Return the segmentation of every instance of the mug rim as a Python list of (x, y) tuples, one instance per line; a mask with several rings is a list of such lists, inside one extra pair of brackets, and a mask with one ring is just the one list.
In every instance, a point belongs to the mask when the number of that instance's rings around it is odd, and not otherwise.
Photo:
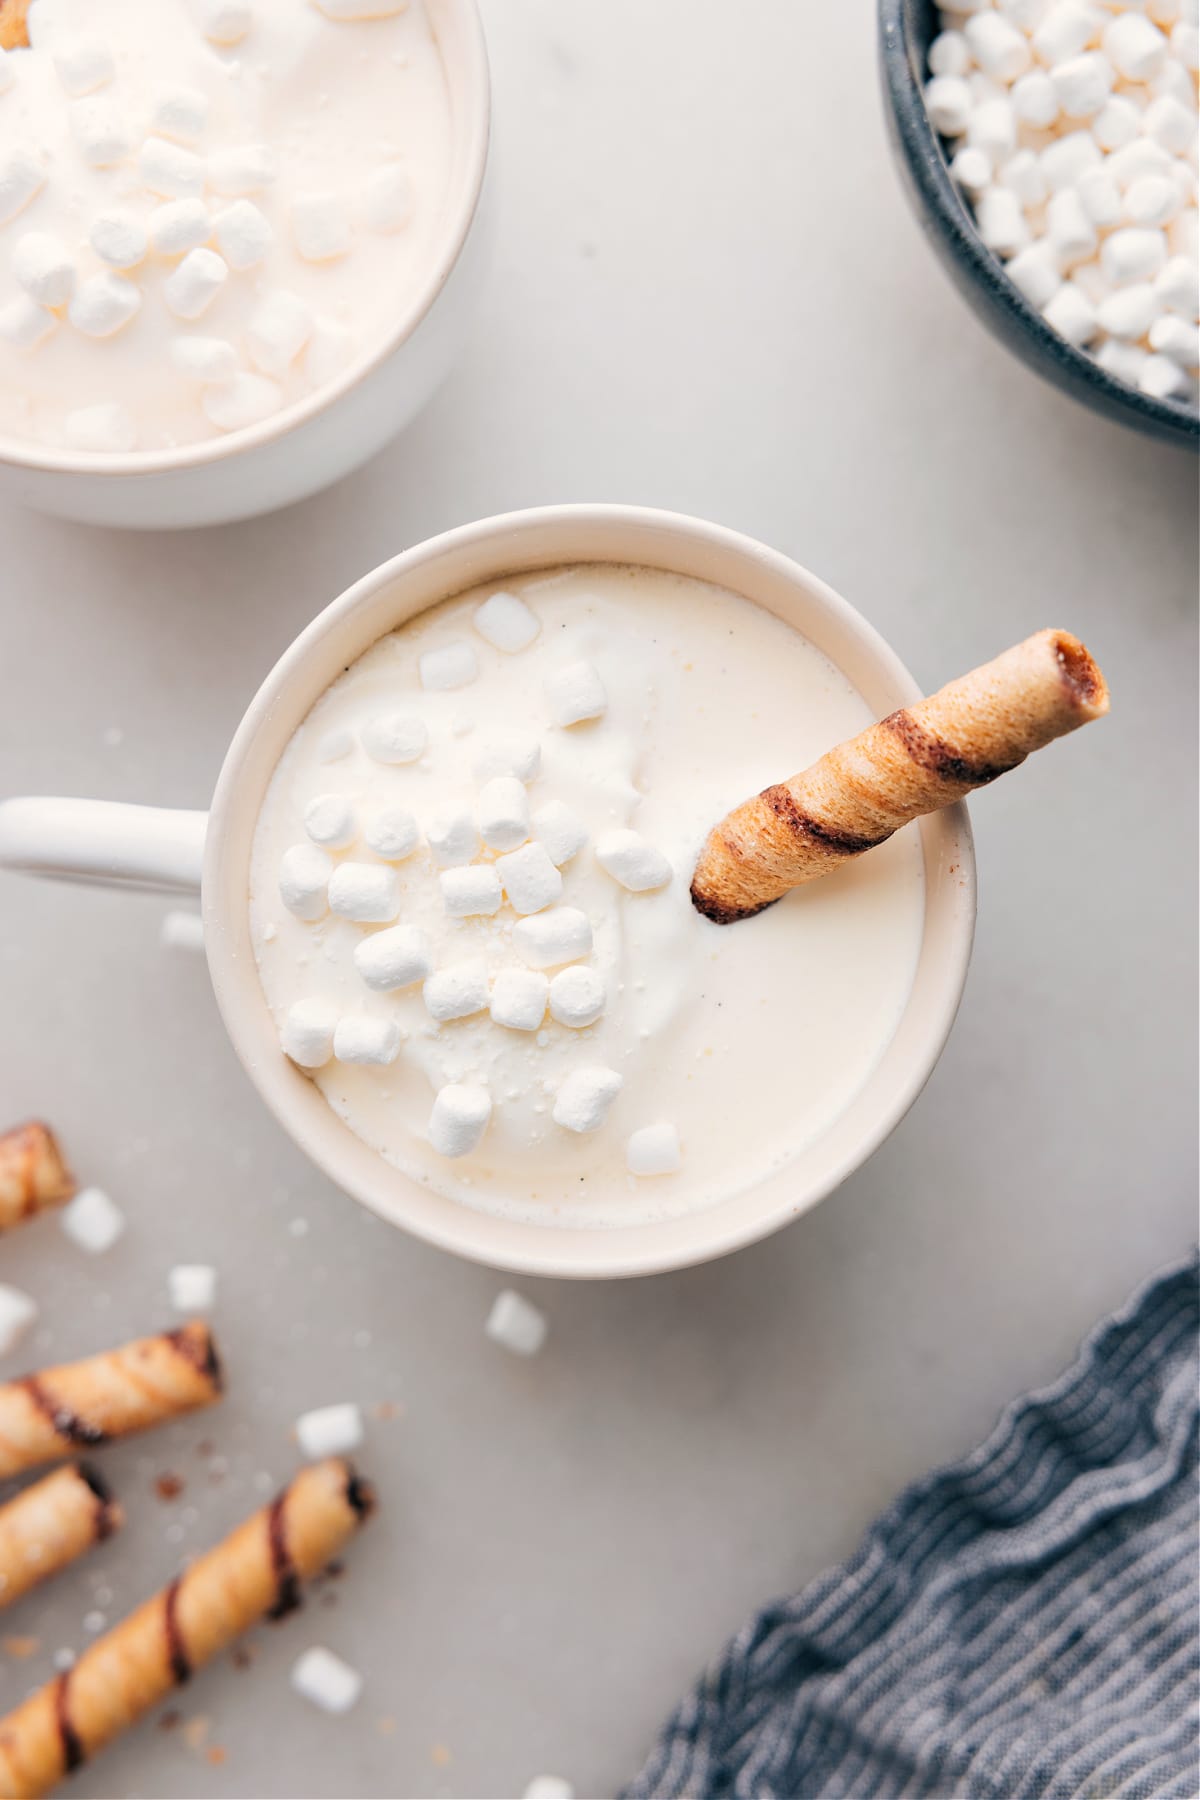
[[(651, 1226), (623, 1225), (591, 1229), (559, 1224), (528, 1225), (442, 1197), (392, 1164), (349, 1130), (313, 1083), (283, 1058), (254, 957), (249, 924), (249, 857), (262, 803), (283, 745), (246, 784), (243, 778), (267, 728), (288, 740), (352, 651), (336, 634), (402, 582), (430, 581), (444, 564), (466, 565), (468, 578), (450, 575), (409, 611), (398, 607), (392, 626), (379, 624), (357, 654), (398, 625), (473, 585), (539, 566), (604, 560), (670, 569), (669, 544), (684, 542), (700, 556), (721, 554), (784, 583), (853, 637), (898, 705), (912, 704), (923, 692), (886, 640), (850, 604), (797, 562), (740, 533), (687, 515), (617, 504), (547, 506), (496, 515), (425, 539), (370, 571), (322, 610), (284, 651), (248, 707), (231, 743), (215, 791), (205, 849), (202, 902), (210, 975), (229, 1041), (263, 1102), (292, 1140), (341, 1191), (429, 1244), (492, 1268), (523, 1275), (589, 1279), (646, 1275), (699, 1264), (760, 1240), (823, 1200), (871, 1156), (910, 1109), (937, 1063), (956, 1016), (968, 970), (975, 923), (976, 871), (969, 819), (963, 802), (917, 820), (924, 856), (926, 904), (918, 963), (899, 1023), (864, 1083), (825, 1131), (786, 1166), (737, 1195)], [(840, 1151), (828, 1150), (820, 1177), (804, 1180), (798, 1165), (844, 1132), (916, 1011), (921, 1014), (902, 1070)], [(543, 534), (612, 536), (611, 556), (563, 553), (524, 563), (512, 543)], [(323, 652), (328, 659), (312, 699), (285, 707), (285, 694), (318, 672)], [(619, 548), (622, 540), (663, 541), (665, 561)], [(236, 871), (228, 866), (234, 830), (247, 846)], [(936, 900), (939, 926), (932, 934), (929, 916)], [(771, 1204), (749, 1201), (778, 1189)], [(927, 951), (933, 963), (921, 982)]]
[(459, 132), (461, 167), (458, 196), (450, 210), (450, 227), (425, 277), (378, 344), (334, 379), (264, 420), (231, 433), (168, 450), (88, 453), (34, 444), (0, 434), (0, 468), (109, 479), (175, 474), (233, 459), (272, 444), (311, 422), (375, 375), (378, 369), (414, 335), (435, 305), (459, 261), (480, 208), (490, 144), (492, 100), (490, 70), (478, 0), (436, 0), (439, 6), (452, 9), (462, 30), (464, 62), (469, 101)]

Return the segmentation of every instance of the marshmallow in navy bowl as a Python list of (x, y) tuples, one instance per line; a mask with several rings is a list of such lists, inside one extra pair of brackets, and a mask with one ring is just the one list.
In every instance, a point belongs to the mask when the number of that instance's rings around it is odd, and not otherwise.
[(484, 271), (490, 91), (486, 52), (475, 0), (249, 0), (235, 7), (141, 0), (97, 11), (84, 0), (32, 0), (27, 43), (0, 53), (0, 495), (80, 521), (151, 530), (227, 522), (298, 502), (355, 470), (406, 426), (449, 371), (464, 339)]
[(891, 139), (905, 186), (927, 236), (962, 295), (993, 334), (1035, 372), (1098, 413), (1170, 443), (1200, 449), (1196, 374), (1195, 7), (1191, 0), (1160, 0), (1144, 7), (1121, 0), (964, 0), (952, 9), (924, 0), (879, 0), (881, 73)]

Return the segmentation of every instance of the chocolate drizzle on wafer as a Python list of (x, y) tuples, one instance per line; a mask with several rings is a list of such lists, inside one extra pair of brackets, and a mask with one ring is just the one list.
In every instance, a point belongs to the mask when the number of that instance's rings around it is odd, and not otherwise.
[(17, 1385), (22, 1387), (38, 1410), (52, 1425), (55, 1433), (70, 1444), (83, 1447), (97, 1447), (107, 1441), (107, 1434), (99, 1427), (91, 1424), (69, 1408), (60, 1404), (46, 1391), (39, 1376), (34, 1375), (23, 1378)]
[(299, 1576), (292, 1561), (287, 1539), (286, 1510), (287, 1490), (270, 1504), (267, 1515), (268, 1539), (272, 1565), (276, 1580), (277, 1596), (267, 1615), (272, 1620), (280, 1619), (301, 1605)]
[(82, 1766), (86, 1759), (84, 1747), (70, 1717), (70, 1671), (65, 1671), (59, 1675), (53, 1686), (55, 1719), (62, 1749), (63, 1772), (69, 1773)]
[(182, 1577), (177, 1577), (165, 1590), (163, 1598), (164, 1624), (168, 1660), (173, 1680), (181, 1686), (190, 1679), (192, 1668), (186, 1650), (177, 1612), (178, 1598)]

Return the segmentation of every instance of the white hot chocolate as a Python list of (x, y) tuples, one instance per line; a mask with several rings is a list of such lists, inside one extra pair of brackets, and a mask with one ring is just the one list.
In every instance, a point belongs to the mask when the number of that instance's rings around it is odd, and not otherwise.
[(569, 1225), (623, 1224), (678, 1215), (747, 1188), (794, 1157), (847, 1108), (894, 1033), (913, 980), (923, 927), (923, 867), (916, 827), (749, 921), (723, 928), (697, 915), (688, 880), (707, 830), (735, 802), (802, 767), (870, 721), (867, 704), (819, 651), (780, 621), (730, 592), (660, 571), (603, 565), (561, 568), (469, 592), (430, 611), (378, 642), (329, 688), (294, 735), (274, 775), (255, 834), (250, 920), (260, 977), (283, 1047), (350, 1128), (389, 1161), (440, 1193), (497, 1214)]

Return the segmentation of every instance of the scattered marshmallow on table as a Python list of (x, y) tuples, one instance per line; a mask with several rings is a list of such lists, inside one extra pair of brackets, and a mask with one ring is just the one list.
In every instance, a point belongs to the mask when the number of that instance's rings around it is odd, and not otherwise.
[(429, 1122), (429, 1143), (438, 1154), (448, 1158), (458, 1158), (471, 1153), (481, 1141), (491, 1117), (492, 1103), (487, 1090), (479, 1085), (451, 1083), (441, 1088), (435, 1099)]
[(462, 917), (496, 914), (502, 903), (501, 881), (495, 866), (484, 864), (472, 864), (442, 871), (438, 877), (445, 911), (450, 917)]
[(547, 682), (546, 691), (554, 724), (564, 728), (599, 718), (607, 708), (607, 696), (599, 674), (590, 662), (580, 660), (558, 670)]
[(202, 916), (197, 913), (173, 909), (164, 916), (160, 929), (160, 940), (164, 947), (200, 952), (204, 951), (204, 930)]
[(559, 906), (518, 920), (513, 928), (513, 945), (524, 960), (533, 967), (543, 969), (575, 961), (590, 954), (593, 946), (593, 935), (590, 920), (581, 910), (568, 906)]
[(526, 785), (537, 777), (541, 766), (541, 747), (537, 739), (507, 739), (486, 742), (476, 756), (473, 769), (476, 778), (483, 784), (501, 776), (512, 776)]
[(366, 985), (376, 991), (386, 992), (401, 989), (427, 979), (433, 973), (433, 953), (429, 938), (421, 928), (410, 925), (398, 925), (366, 937), (354, 950), (355, 967)]
[(540, 633), (540, 620), (519, 596), (500, 590), (490, 596), (473, 614), (473, 625), (480, 635), (495, 648), (507, 654), (516, 654), (527, 648)]
[(400, 906), (400, 885), (394, 869), (366, 863), (343, 862), (334, 869), (328, 884), (328, 899), (330, 910), (341, 917), (362, 923), (391, 923), (397, 916)]
[(514, 775), (498, 775), (485, 783), (480, 793), (478, 804), (479, 830), (485, 845), (494, 849), (510, 852), (527, 840), (530, 829), (530, 808), (524, 784)]
[(217, 1275), (215, 1267), (199, 1264), (179, 1264), (168, 1270), (168, 1296), (173, 1310), (185, 1314), (205, 1314), (213, 1309), (216, 1297)]
[(464, 687), (476, 679), (478, 672), (478, 661), (474, 647), (466, 639), (456, 639), (420, 655), (418, 665), (421, 684), (428, 691), (451, 691)]
[(400, 1027), (394, 1020), (360, 1016), (345, 1016), (338, 1020), (333, 1036), (333, 1053), (337, 1061), (350, 1064), (389, 1066), (399, 1054), (403, 1038)]
[(329, 1456), (345, 1455), (360, 1447), (365, 1439), (361, 1411), (356, 1403), (347, 1402), (330, 1405), (301, 1414), (295, 1421), (295, 1436), (302, 1454), (310, 1460), (319, 1460)]
[(379, 809), (367, 819), (363, 835), (368, 847), (376, 854), (389, 861), (401, 861), (413, 852), (419, 840), (419, 831), (416, 819), (410, 811), (397, 805)]
[(677, 1129), (672, 1122), (661, 1121), (633, 1132), (627, 1141), (626, 1152), (626, 1166), (634, 1176), (646, 1177), (676, 1172), (682, 1166), (682, 1155)]
[(513, 968), (498, 972), (492, 985), (489, 1010), (493, 1022), (509, 1029), (535, 1032), (541, 1027), (546, 1011), (551, 984), (545, 974), (535, 970)]
[(363, 1685), (362, 1677), (353, 1667), (322, 1646), (314, 1646), (303, 1653), (292, 1667), (291, 1683), (296, 1692), (302, 1697), (326, 1712), (340, 1714), (349, 1711), (359, 1699)]
[(672, 867), (665, 855), (636, 832), (629, 829), (613, 829), (601, 834), (596, 843), (596, 858), (609, 875), (630, 891), (641, 892), (660, 888), (672, 880)]
[(575, 1791), (570, 1783), (562, 1778), (552, 1775), (541, 1775), (534, 1778), (525, 1789), (523, 1800), (575, 1800)]
[(479, 849), (479, 835), (474, 819), (466, 811), (437, 815), (426, 824), (426, 838), (435, 863), (442, 867), (451, 867), (470, 862)]
[(427, 727), (419, 717), (398, 712), (373, 716), (364, 726), (361, 734), (363, 747), (374, 760), (386, 765), (404, 765), (418, 760), (428, 746), (429, 737)]
[(76, 1194), (59, 1215), (61, 1228), (77, 1246), (90, 1254), (103, 1254), (118, 1241), (125, 1229), (124, 1215), (107, 1194), (97, 1187), (87, 1187)]
[(9, 1354), (37, 1320), (39, 1308), (32, 1297), (10, 1285), (0, 1284), (0, 1356)]
[(332, 860), (325, 852), (311, 844), (299, 844), (289, 848), (281, 859), (279, 871), (279, 892), (284, 905), (298, 918), (311, 923), (323, 917), (328, 910), (328, 886), (335, 867)]
[(563, 801), (554, 800), (541, 807), (533, 814), (531, 822), (534, 836), (543, 846), (554, 863), (560, 867), (569, 862), (588, 841), (588, 828)]
[(497, 858), (495, 868), (509, 902), (517, 913), (524, 915), (536, 914), (553, 905), (561, 898), (563, 891), (562, 875), (542, 845), (535, 842)]
[(555, 1097), (552, 1114), (555, 1123), (575, 1133), (589, 1133), (602, 1127), (623, 1085), (623, 1079), (618, 1072), (599, 1064), (574, 1070), (563, 1079)]
[(358, 837), (358, 823), (353, 805), (343, 794), (326, 793), (315, 796), (305, 807), (304, 816), (305, 829), (312, 841), (323, 849), (335, 851), (347, 848)]
[(591, 967), (577, 964), (560, 970), (550, 983), (548, 996), (551, 1015), (559, 1023), (574, 1029), (582, 1029), (592, 1024), (603, 1012), (606, 1001), (605, 983), (600, 973)]
[(281, 1044), (286, 1055), (300, 1068), (315, 1069), (325, 1066), (333, 1055), (334, 1037), (338, 1019), (334, 1008), (323, 1000), (312, 998), (297, 1001), (289, 1007), (281, 1034)]
[(548, 1328), (547, 1320), (540, 1310), (514, 1290), (505, 1289), (498, 1294), (489, 1313), (485, 1326), (486, 1335), (495, 1343), (515, 1354), (528, 1357), (537, 1354), (544, 1344)]
[(489, 985), (486, 965), (481, 961), (464, 961), (437, 970), (424, 981), (423, 999), (430, 1016), (439, 1022), (447, 1022), (471, 1016), (489, 1008)]

